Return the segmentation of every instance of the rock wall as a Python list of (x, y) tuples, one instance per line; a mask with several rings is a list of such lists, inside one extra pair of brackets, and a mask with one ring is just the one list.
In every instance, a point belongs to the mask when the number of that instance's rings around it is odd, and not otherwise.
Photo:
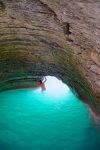
[(55, 76), (59, 78), (64, 82), (84, 101), (89, 104), (92, 110), (99, 114), (100, 114), (100, 14), (100, 0), (76, 0), (78, 1), (70, 0), (31, 0), (0, 0), (0, 89), (1, 91), (6, 89), (26, 87), (37, 86), (37, 80), (42, 77), (48, 75)]

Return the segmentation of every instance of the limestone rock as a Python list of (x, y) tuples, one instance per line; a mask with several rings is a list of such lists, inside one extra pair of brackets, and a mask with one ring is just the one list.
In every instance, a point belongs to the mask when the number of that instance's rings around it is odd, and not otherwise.
[(96, 66), (97, 64), (100, 68), (100, 53), (94, 52), (92, 52), (91, 55), (92, 62), (93, 60), (95, 64), (96, 62)]

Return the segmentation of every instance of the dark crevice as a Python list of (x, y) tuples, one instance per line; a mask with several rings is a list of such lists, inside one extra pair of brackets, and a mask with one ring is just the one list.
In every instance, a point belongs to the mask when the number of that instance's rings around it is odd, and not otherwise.
[(5, 10), (5, 6), (3, 2), (1, 0), (0, 3), (0, 10), (3, 11)]
[(63, 30), (65, 34), (70, 35), (71, 33), (70, 28), (70, 24), (66, 22), (64, 22), (63, 25)]

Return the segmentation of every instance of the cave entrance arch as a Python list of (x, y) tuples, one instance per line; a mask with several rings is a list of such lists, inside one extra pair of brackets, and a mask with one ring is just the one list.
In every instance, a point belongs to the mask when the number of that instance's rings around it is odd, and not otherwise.
[(76, 48), (72, 43), (72, 47), (68, 42), (72, 42), (74, 41), (70, 41), (69, 37), (72, 33), (70, 30), (70, 25), (68, 22), (61, 19), (61, 16), (57, 16), (56, 11), (48, 5), (42, 1), (38, 0), (30, 1), (21, 1), (20, 2), (14, 1), (13, 2), (7, 1), (1, 3), (0, 6), (3, 9), (0, 9), (0, 21), (1, 19), (0, 26), (1, 24), (0, 33), (1, 36), (0, 41), (0, 91), (13, 88), (30, 87), (32, 86), (34, 81), (34, 86), (36, 85), (36, 81), (40, 78), (44, 76), (49, 75), (54, 76), (61, 80), (71, 88), (71, 90), (76, 92), (80, 99), (87, 101), (92, 109), (100, 113), (100, 103), (97, 102), (98, 98), (93, 90), (95, 87), (93, 88), (89, 81), (91, 80), (85, 76), (84, 72), (86, 73), (83, 66), (80, 66), (85, 63), (80, 61), (74, 54)]
[[(67, 84), (72, 91), (82, 100), (87, 102), (91, 107), (93, 109), (95, 109), (95, 98), (92, 92), (91, 93), (91, 89), (88, 84), (87, 80), (85, 80), (85, 79), (81, 73), (78, 62), (73, 57), (69, 52), (69, 48), (67, 51), (67, 53), (62, 47), (58, 48), (57, 44), (56, 46), (52, 44), (48, 49), (45, 49), (40, 53), (41, 48), (39, 51), (32, 50), (30, 55), (28, 50), (26, 53), (23, 49), (22, 51), (18, 50), (15, 52), (16, 54), (15, 56), (14, 52), (10, 50), (8, 53), (6, 52), (8, 54), (7, 57), (8, 58), (6, 64), (5, 63), (5, 59), (4, 57), (4, 62), (2, 68), (2, 72), (3, 72), (1, 77), (2, 79), (0, 85), (0, 90), (12, 89), (16, 88), (33, 87), (33, 83), (34, 83), (34, 87), (37, 86), (37, 81), (43, 77), (48, 75), (50, 76), (54, 76), (61, 80), (62, 80), (63, 83)], [(46, 47), (48, 46), (46, 45), (45, 45)], [(41, 54), (42, 52), (43, 54), (43, 55)], [(24, 57), (23, 55), (24, 53)]]

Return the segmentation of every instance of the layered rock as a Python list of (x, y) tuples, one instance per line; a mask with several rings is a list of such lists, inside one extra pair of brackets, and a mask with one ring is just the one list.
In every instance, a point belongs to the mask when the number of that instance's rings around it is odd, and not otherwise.
[(26, 87), (37, 86), (37, 80), (43, 76), (50, 75), (55, 76), (61, 79), (64, 83), (68, 84), (71, 89), (84, 101), (98, 114), (100, 114), (100, 14), (100, 2), (96, 0), (86, 0), (88, 1), (80, 0), (75, 1), (63, 0), (62, 1), (56, 0), (15, 0), (13, 1), (9, 0), (0, 1), (0, 89), (1, 91), (6, 89), (22, 87)]

